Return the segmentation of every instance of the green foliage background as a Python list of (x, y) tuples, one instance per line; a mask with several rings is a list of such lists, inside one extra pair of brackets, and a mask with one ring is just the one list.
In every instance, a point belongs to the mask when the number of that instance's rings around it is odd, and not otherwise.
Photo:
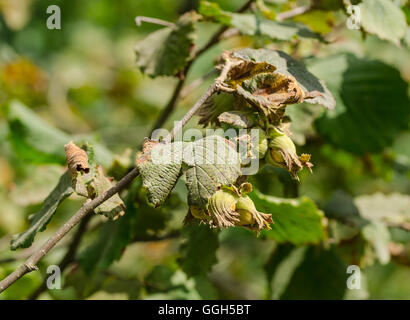
[[(187, 208), (185, 183), (180, 180), (164, 206), (155, 208), (147, 202), (147, 195), (138, 178), (122, 196), (127, 208), (125, 215), (114, 222), (97, 215), (91, 219), (77, 254), (63, 273), (62, 290), (46, 290), (38, 297), (42, 299), (410, 299), (410, 105), (408, 84), (410, 80), (410, 8), (406, 0), (399, 9), (390, 0), (364, 1), (359, 4), (364, 12), (362, 30), (347, 30), (342, 1), (315, 1), (314, 9), (282, 24), (275, 22), (275, 15), (311, 1), (256, 1), (256, 7), (244, 15), (232, 14), (245, 1), (233, 0), (217, 0), (222, 12), (202, 12), (212, 21), (197, 23), (195, 46), (200, 48), (222, 24), (240, 29), (239, 34), (222, 41), (202, 55), (193, 65), (188, 75), (187, 84), (211, 71), (215, 60), (223, 50), (244, 47), (279, 49), (304, 62), (311, 72), (326, 83), (336, 100), (336, 109), (328, 110), (319, 105), (302, 104), (289, 106), (286, 111), (292, 122), (293, 139), (299, 150), (311, 154), (315, 165), (313, 175), (306, 170), (300, 173), (300, 183), (295, 183), (284, 170), (267, 166), (249, 179), (257, 190), (251, 196), (259, 210), (273, 214), (272, 231), (263, 231), (258, 238), (253, 232), (238, 227), (217, 231), (204, 226), (182, 227)], [(25, 231), (29, 226), (28, 216), (42, 210), (42, 202), (57, 184), (65, 169), (64, 146), (70, 139), (88, 141), (94, 145), (96, 161), (118, 181), (135, 158), (135, 154), (168, 101), (178, 80), (174, 77), (149, 78), (138, 71), (134, 49), (136, 42), (162, 27), (145, 23), (138, 28), (133, 21), (138, 14), (176, 22), (182, 13), (198, 8), (199, 0), (124, 0), (118, 3), (107, 0), (81, 0), (60, 1), (62, 30), (46, 29), (46, 8), (56, 2), (50, 0), (0, 1), (0, 280), (14, 270), (33, 249), (43, 242), (81, 206), (82, 198), (72, 195), (62, 202), (46, 229), (37, 235), (31, 247), (10, 252), (11, 236)], [(67, 250), (69, 235), (38, 264), (40, 271), (28, 274), (0, 295), (0, 299), (27, 299), (42, 284), (48, 265), (59, 263)], [(208, 79), (181, 99), (164, 126), (168, 129), (185, 114), (212, 81)], [(358, 264), (362, 269), (362, 290), (346, 289), (347, 265)], [(371, 13), (374, 5), (386, 10), (383, 19)], [(251, 23), (257, 16), (261, 25), (259, 30)], [(195, 117), (186, 127), (199, 127)]]

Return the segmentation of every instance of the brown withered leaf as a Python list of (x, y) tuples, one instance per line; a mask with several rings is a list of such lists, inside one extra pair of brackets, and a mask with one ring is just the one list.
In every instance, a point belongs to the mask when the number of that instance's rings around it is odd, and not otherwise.
[(77, 146), (72, 142), (74, 141), (70, 141), (69, 143), (64, 146), (65, 150), (66, 159), (68, 167), (73, 176), (76, 176), (78, 172), (82, 172), (87, 173), (91, 170), (90, 169), (88, 161), (88, 157), (86, 151)]
[(223, 65), (230, 68), (226, 74), (226, 78), (219, 86), (220, 91), (227, 95), (232, 95), (237, 98), (232, 100), (233, 104), (230, 109), (220, 107), (220, 102), (212, 96), (200, 111), (201, 118), (200, 123), (205, 125), (209, 123), (222, 112), (232, 110), (242, 110), (246, 107), (253, 107), (272, 124), (279, 125), (284, 115), (286, 105), (301, 103), (305, 101), (311, 103), (319, 103), (331, 109), (335, 104), (334, 98), (324, 84), (307, 70), (301, 63), (282, 52), (268, 49), (244, 49), (236, 51), (227, 51), (222, 54), (221, 63), (218, 69), (223, 69)]

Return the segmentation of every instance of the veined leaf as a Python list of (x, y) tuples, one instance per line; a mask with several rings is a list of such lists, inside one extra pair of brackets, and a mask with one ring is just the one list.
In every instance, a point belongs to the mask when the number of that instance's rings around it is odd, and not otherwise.
[[(178, 156), (178, 152), (177, 148), (180, 148), (179, 152), (181, 155), (184, 144), (179, 142), (167, 145), (159, 144), (154, 147), (154, 151), (151, 149), (145, 152), (137, 160), (137, 165), (139, 169), (143, 183), (143, 187), (147, 189), (148, 200), (157, 207), (164, 203), (178, 180), (181, 174), (182, 163), (181, 158), (175, 158)], [(148, 139), (144, 145), (151, 143)]]
[(234, 148), (229, 145), (229, 141), (218, 136), (211, 136), (199, 140), (188, 145), (184, 150), (184, 161), (189, 167), (186, 173), (186, 183), (188, 190), (188, 205), (196, 205), (202, 208), (206, 207), (209, 198), (217, 191), (217, 187), (221, 185), (232, 185), (241, 174), (240, 165), (240, 160), (239, 155)]
[(195, 23), (198, 17), (196, 13), (192, 12), (188, 12), (180, 18), (174, 27), (167, 27), (154, 32), (144, 39), (138, 42), (135, 47), (135, 51), (137, 56), (137, 65), (142, 72), (152, 77), (161, 76), (172, 76), (183, 70), (189, 59), (194, 42), (195, 34)]
[(29, 218), (30, 222), (30, 226), (27, 230), (22, 233), (15, 235), (11, 241), (11, 249), (14, 250), (18, 248), (25, 248), (29, 247), (32, 243), (36, 234), (44, 230), (54, 214), (59, 204), (73, 192), (71, 185), (71, 175), (69, 171), (66, 171), (61, 177), (57, 185), (47, 198), (45, 200), (43, 206), (40, 211), (35, 214)]
[(284, 243), (288, 242), (297, 245), (316, 243), (326, 239), (326, 234), (323, 213), (317, 207), (313, 201), (306, 197), (298, 199), (282, 199), (264, 195), (258, 192), (252, 192), (250, 196), (259, 210), (270, 213), (274, 222), (272, 226), (272, 230), (266, 231), (262, 231), (262, 234), (272, 238), (280, 243)]

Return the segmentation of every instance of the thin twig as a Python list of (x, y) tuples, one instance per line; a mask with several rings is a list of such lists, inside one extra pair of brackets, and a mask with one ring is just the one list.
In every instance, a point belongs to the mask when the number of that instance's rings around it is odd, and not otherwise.
[(300, 15), (305, 13), (311, 9), (311, 6), (309, 5), (305, 5), (307, 6), (303, 6), (297, 7), (288, 11), (283, 12), (276, 15), (276, 20), (278, 21), (282, 21), (291, 18), (295, 16)]
[[(205, 52), (219, 42), (221, 37), (229, 28), (225, 26), (219, 29), (206, 44), (195, 53), (188, 62), (184, 69), (182, 74), (175, 88), (170, 100), (167, 105), (162, 111), (158, 119), (155, 124), (150, 131), (149, 136), (152, 136), (152, 132), (156, 129), (161, 128), (175, 108), (177, 102), (181, 91), (185, 83), (187, 75), (194, 61)], [(245, 11), (250, 7), (254, 0), (249, 0), (236, 12), (241, 13)]]
[(175, 124), (172, 130), (164, 139), (164, 143), (170, 143), (177, 133), (182, 130), (182, 129), (186, 124), (197, 112), (208, 99), (219, 90), (223, 89), (223, 83), (227, 77), (228, 72), (231, 68), (236, 62), (227, 62), (224, 66), (223, 70), (221, 72), (220, 76), (211, 84), (207, 90), (199, 99), (194, 105), (185, 115), (182, 119)]
[(207, 73), (201, 77), (196, 79), (184, 88), (181, 91), (179, 97), (181, 100), (185, 98), (193, 91), (204, 83), (205, 81), (216, 73), (216, 71), (214, 68), (213, 70)]
[[(82, 219), (79, 225), (78, 229), (73, 238), (65, 255), (59, 264), (61, 274), (75, 258), (78, 249), (82, 239), (87, 230), (87, 225), (90, 220), (92, 216), (88, 215)], [(45, 278), (40, 286), (30, 295), (29, 299), (34, 300), (38, 298), (40, 294), (44, 292), (47, 288), (47, 278)]]
[(141, 26), (141, 23), (144, 22), (159, 25), (173, 28), (175, 25), (174, 23), (159, 19), (150, 17), (142, 16), (137, 16), (135, 19), (136, 24), (137, 26)]
[(99, 196), (91, 200), (87, 200), (79, 210), (52, 236), (32, 255), (16, 270), (0, 282), (0, 293), (6, 289), (12, 284), (26, 274), (39, 268), (36, 267), (37, 262), (49, 252), (67, 233), (85, 217), (89, 214), (98, 206), (110, 198), (115, 194), (123, 190), (134, 178), (138, 176), (139, 172), (138, 168), (134, 168), (114, 186)]

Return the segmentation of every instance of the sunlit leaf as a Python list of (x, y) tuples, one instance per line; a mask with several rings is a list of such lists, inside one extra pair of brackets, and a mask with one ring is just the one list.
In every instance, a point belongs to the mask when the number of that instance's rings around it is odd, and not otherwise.
[(393, 1), (387, 0), (364, 0), (360, 5), (360, 22), (365, 31), (372, 34), (376, 34), (379, 38), (394, 42), (394, 43), (399, 44), (400, 40), (405, 36), (407, 27), (405, 15)]
[(264, 36), (273, 40), (290, 40), (297, 37), (306, 38), (321, 38), (313, 32), (305, 25), (292, 22), (281, 22), (273, 21), (264, 17), (253, 14), (237, 13), (233, 13), (222, 10), (216, 3), (205, 1), (201, 1), (199, 12), (209, 20), (221, 23), (227, 26), (233, 27), (239, 30), (240, 33), (244, 35), (255, 36)]
[(306, 197), (298, 199), (282, 199), (264, 195), (258, 192), (252, 192), (250, 196), (259, 210), (272, 214), (272, 219), (274, 223), (271, 230), (262, 232), (262, 234), (274, 239), (278, 242), (283, 243), (291, 243), (297, 245), (313, 243), (318, 243), (326, 238), (326, 232), (323, 218), (323, 214), (317, 207), (313, 201)]

